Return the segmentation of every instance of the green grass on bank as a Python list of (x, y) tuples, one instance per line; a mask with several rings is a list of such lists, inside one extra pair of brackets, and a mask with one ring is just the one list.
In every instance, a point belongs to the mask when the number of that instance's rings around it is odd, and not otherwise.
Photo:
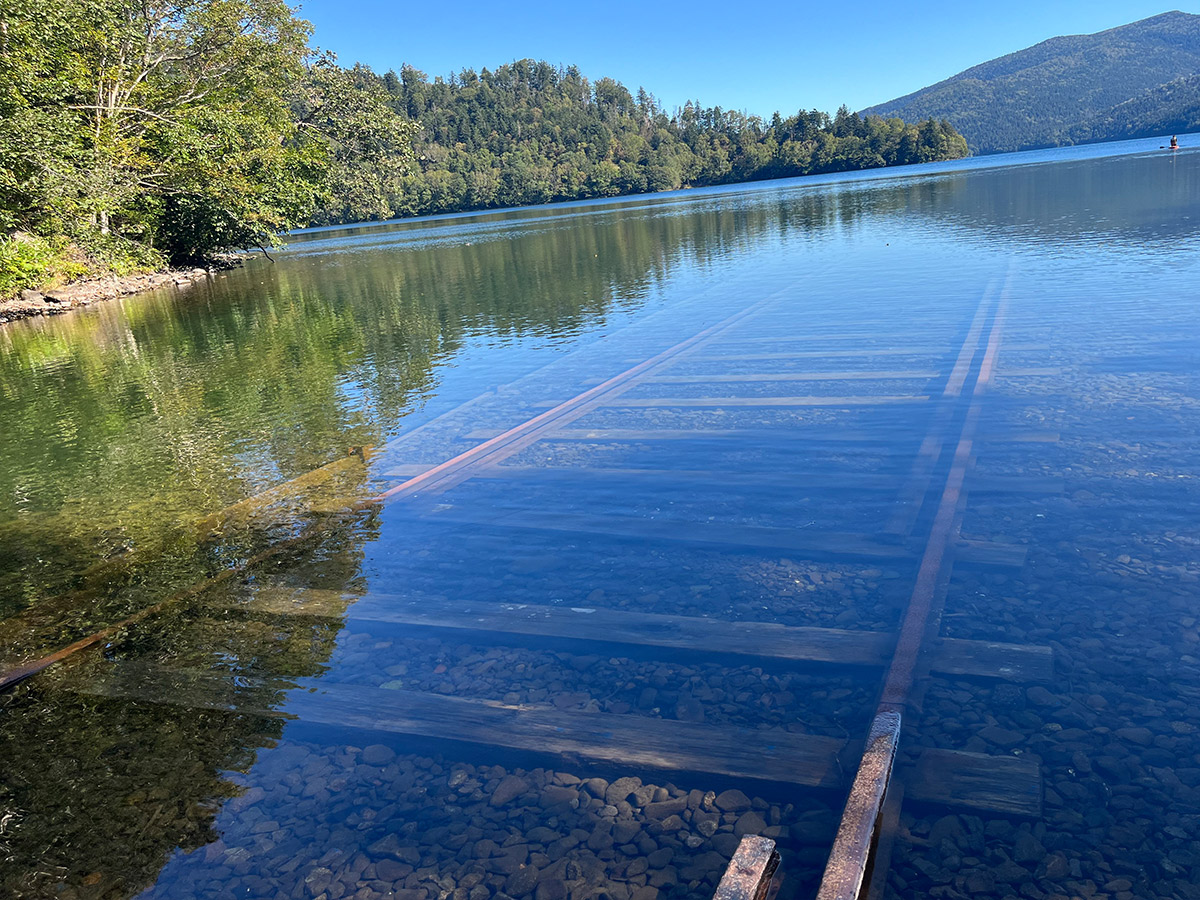
[(166, 261), (158, 251), (121, 237), (93, 232), (79, 232), (71, 235), (61, 234), (48, 237), (22, 232), (0, 237), (0, 301), (12, 299), (25, 289), (48, 290), (85, 278), (130, 275), (166, 269)]

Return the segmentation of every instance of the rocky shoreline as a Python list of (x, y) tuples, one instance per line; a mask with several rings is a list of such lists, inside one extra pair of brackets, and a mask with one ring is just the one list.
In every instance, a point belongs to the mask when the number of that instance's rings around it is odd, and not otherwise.
[(107, 276), (85, 279), (43, 291), (29, 289), (23, 290), (17, 297), (0, 301), (0, 325), (29, 317), (58, 315), (99, 302), (121, 298), (173, 285), (179, 289), (184, 289), (221, 272), (239, 266), (243, 260), (238, 255), (209, 261), (208, 266), (123, 276)]

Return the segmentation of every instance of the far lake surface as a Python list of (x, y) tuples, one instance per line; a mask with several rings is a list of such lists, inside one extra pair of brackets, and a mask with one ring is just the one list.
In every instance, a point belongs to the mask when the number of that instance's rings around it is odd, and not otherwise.
[(902, 619), (945, 512), (951, 522), (899, 753), (903, 800), (878, 898), (1200, 899), (1200, 140), (1188, 135), (1176, 154), (1145, 141), (1000, 156), (946, 164), (298, 233), (283, 251), (199, 284), (0, 329), (0, 675), (87, 638), (87, 644), (0, 695), (0, 896), (18, 898), (263, 898), (267, 900), (699, 900), (711, 896), (742, 834), (767, 834), (781, 848), (781, 900), (814, 897)]

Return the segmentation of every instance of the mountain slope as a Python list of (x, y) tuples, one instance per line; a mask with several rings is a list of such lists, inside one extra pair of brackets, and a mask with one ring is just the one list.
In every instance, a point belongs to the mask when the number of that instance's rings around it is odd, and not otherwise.
[[(1018, 52), (977, 65), (930, 87), (865, 110), (864, 114), (901, 117), (905, 119), (945, 118), (966, 137), (974, 153), (1002, 152), (1074, 142), (1161, 133), (1151, 129), (1154, 124), (1172, 120), (1172, 105), (1195, 97), (1194, 83), (1169, 86), (1200, 74), (1200, 16), (1174, 11), (1095, 34), (1056, 37)], [(1145, 121), (1125, 117), (1145, 115)]]
[(1178, 79), (1155, 87), (1123, 102), (1088, 122), (1077, 125), (1067, 133), (1072, 143), (1106, 140), (1117, 140), (1148, 136), (1186, 133), (1200, 131), (1200, 73)]

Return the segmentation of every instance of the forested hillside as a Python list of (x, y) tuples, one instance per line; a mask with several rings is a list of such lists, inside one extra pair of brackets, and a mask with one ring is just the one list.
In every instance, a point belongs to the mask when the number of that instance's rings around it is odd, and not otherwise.
[(917, 124), (856, 115), (843, 108), (834, 116), (815, 110), (767, 120), (693, 102), (669, 114), (645, 89), (635, 95), (610, 77), (591, 82), (575, 67), (557, 68), (544, 61), (522, 60), (492, 70), (465, 70), (447, 79), (429, 77), (411, 67), (379, 76), (362, 67), (354, 71), (363, 84), (378, 83), (390, 96), (394, 107), (420, 127), (412, 142), (418, 164), (390, 197), (375, 197), (372, 204), (328, 204), (320, 220), (334, 222), (542, 203), (940, 160), (967, 155), (966, 141), (945, 122), (932, 120)]
[(288, 230), (308, 224), (376, 220), (418, 214), (540, 203), (934, 160), (966, 155), (966, 143), (947, 123), (929, 120), (919, 126), (841, 111), (834, 117), (816, 111), (764, 120), (693, 103), (669, 114), (644, 90), (635, 97), (608, 77), (590, 83), (578, 70), (529, 61), (432, 80), (411, 68), (381, 76), (363, 66), (344, 67), (310, 45), (311, 26), (281, 0), (5, 0), (0, 5), (0, 302), (29, 287), (49, 287), (89, 276), (142, 272), (209, 259), (220, 250), (268, 246)]
[(1066, 133), (1072, 143), (1080, 143), (1096, 141), (1128, 139), (1200, 131), (1200, 73), (1155, 87), (1117, 105), (1087, 122), (1074, 127)]
[(96, 274), (132, 272), (203, 259), (218, 250), (269, 244), (282, 231), (306, 224), (318, 207), (379, 192), (409, 163), (411, 123), (390, 108), (387, 95), (309, 47), (310, 27), (282, 0), (5, 0), (0, 7), (0, 299), (26, 286)]
[(1193, 77), (1200, 73), (1200, 16), (1175, 11), (1095, 34), (1057, 37), (1021, 51), (983, 63), (915, 93), (869, 108), (865, 113), (909, 118), (944, 117), (965, 136), (973, 152), (1001, 152), (1081, 142), (1153, 135), (1184, 129), (1182, 123), (1195, 120), (1196, 85)]

